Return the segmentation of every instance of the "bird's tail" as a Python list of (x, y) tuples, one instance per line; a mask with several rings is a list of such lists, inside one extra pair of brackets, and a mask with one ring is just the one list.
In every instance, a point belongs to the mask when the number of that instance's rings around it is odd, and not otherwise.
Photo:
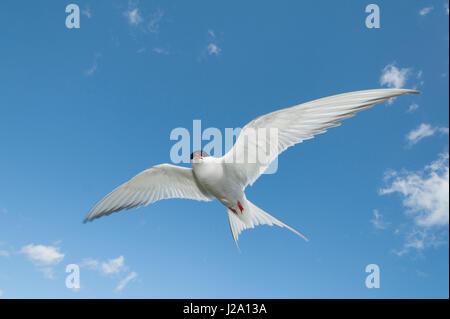
[(236, 213), (228, 209), (228, 216), (230, 228), (235, 242), (239, 249), (238, 243), (239, 235), (242, 231), (246, 229), (253, 228), (258, 225), (263, 225), (263, 224), (271, 226), (276, 225), (280, 227), (284, 227), (290, 230), (298, 235), (304, 239), (304, 240), (309, 241), (306, 237), (294, 229), (272, 216), (255, 205), (247, 200), (243, 212)]

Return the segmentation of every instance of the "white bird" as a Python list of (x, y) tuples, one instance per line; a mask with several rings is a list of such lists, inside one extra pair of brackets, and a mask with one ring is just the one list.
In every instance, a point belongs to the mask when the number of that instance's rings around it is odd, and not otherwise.
[[(221, 158), (211, 157), (204, 151), (196, 151), (191, 154), (192, 169), (168, 164), (162, 164), (150, 167), (115, 189), (96, 204), (86, 217), (85, 222), (119, 211), (144, 206), (162, 199), (175, 198), (183, 198), (207, 201), (218, 199), (227, 209), (229, 223), (234, 240), (237, 246), (239, 234), (244, 230), (260, 224), (275, 225), (287, 228), (306, 240), (309, 240), (300, 233), (251, 203), (245, 196), (246, 187), (253, 184), (277, 156), (289, 147), (312, 138), (317, 134), (323, 133), (329, 128), (340, 125), (339, 121), (353, 116), (357, 112), (371, 107), (376, 104), (398, 96), (410, 93), (417, 95), (418, 91), (405, 89), (376, 89), (339, 94), (278, 110), (254, 119), (243, 128), (233, 148)], [(268, 138), (267, 133), (276, 131), (275, 139)]]

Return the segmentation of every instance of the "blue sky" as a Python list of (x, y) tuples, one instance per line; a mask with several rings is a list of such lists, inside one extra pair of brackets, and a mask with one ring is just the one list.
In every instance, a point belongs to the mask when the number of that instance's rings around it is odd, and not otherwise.
[[(0, 297), (7, 298), (436, 298), (449, 298), (448, 195), (449, 60), (448, 1), (379, 1), (381, 29), (368, 29), (365, 25), (367, 3), (359, 1), (300, 2), (176, 1), (75, 1), (81, 11), (80, 29), (66, 29), (65, 1), (1, 1), (0, 12)], [(255, 117), (286, 106), (333, 94), (382, 87), (419, 88), (421, 96), (405, 96), (377, 106), (343, 122), (341, 126), (288, 150), (279, 157), (277, 174), (263, 176), (246, 192), (249, 200), (311, 238), (308, 244), (285, 229), (264, 226), (242, 233), (238, 253), (230, 233), (225, 210), (219, 202), (204, 203), (186, 200), (169, 200), (81, 224), (91, 207), (108, 192), (149, 166), (170, 161), (170, 131), (179, 126), (192, 131), (193, 120), (200, 119), (203, 127), (230, 128), (241, 127)], [(79, 264), (81, 289), (68, 289), (65, 285), (67, 264)], [(380, 269), (380, 288), (367, 289), (365, 285), (367, 264), (377, 264)]]

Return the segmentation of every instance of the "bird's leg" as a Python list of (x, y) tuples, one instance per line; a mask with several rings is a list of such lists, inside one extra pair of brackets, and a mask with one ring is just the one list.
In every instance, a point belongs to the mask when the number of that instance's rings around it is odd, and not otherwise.
[(239, 200), (237, 203), (237, 204), (241, 212), (243, 212), (244, 209), (241, 203), (240, 202)]
[(234, 209), (230, 207), (227, 207), (235, 214), (237, 214), (237, 211)]

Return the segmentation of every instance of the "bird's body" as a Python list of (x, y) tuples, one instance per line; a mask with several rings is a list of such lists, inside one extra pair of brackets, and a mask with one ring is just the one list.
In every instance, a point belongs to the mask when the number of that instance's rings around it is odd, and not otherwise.
[[(218, 158), (210, 156), (205, 151), (197, 151), (191, 154), (192, 169), (168, 164), (162, 164), (151, 167), (115, 189), (96, 204), (85, 219), (87, 221), (122, 210), (143, 206), (161, 199), (174, 198), (186, 198), (204, 201), (219, 200), (228, 210), (228, 218), (233, 237), (236, 243), (241, 232), (260, 224), (275, 225), (287, 228), (307, 240), (303, 235), (264, 211), (249, 201), (245, 195), (245, 189), (257, 179), (277, 156), (289, 147), (323, 133), (329, 128), (340, 125), (339, 121), (351, 117), (357, 112), (394, 97), (410, 93), (420, 93), (414, 90), (398, 89), (378, 89), (345, 93), (312, 101), (276, 111), (256, 118), (245, 126), (232, 149), (222, 157)], [(273, 140), (272, 131), (276, 133)], [(266, 133), (270, 130), (270, 138)]]
[(234, 179), (227, 166), (223, 161), (222, 158), (217, 158), (209, 156), (204, 158), (199, 162), (193, 161), (192, 166), (195, 177), (207, 192), (216, 198), (226, 207), (239, 210), (238, 203), (239, 202), (243, 203), (245, 198), (244, 189), (241, 184)]

